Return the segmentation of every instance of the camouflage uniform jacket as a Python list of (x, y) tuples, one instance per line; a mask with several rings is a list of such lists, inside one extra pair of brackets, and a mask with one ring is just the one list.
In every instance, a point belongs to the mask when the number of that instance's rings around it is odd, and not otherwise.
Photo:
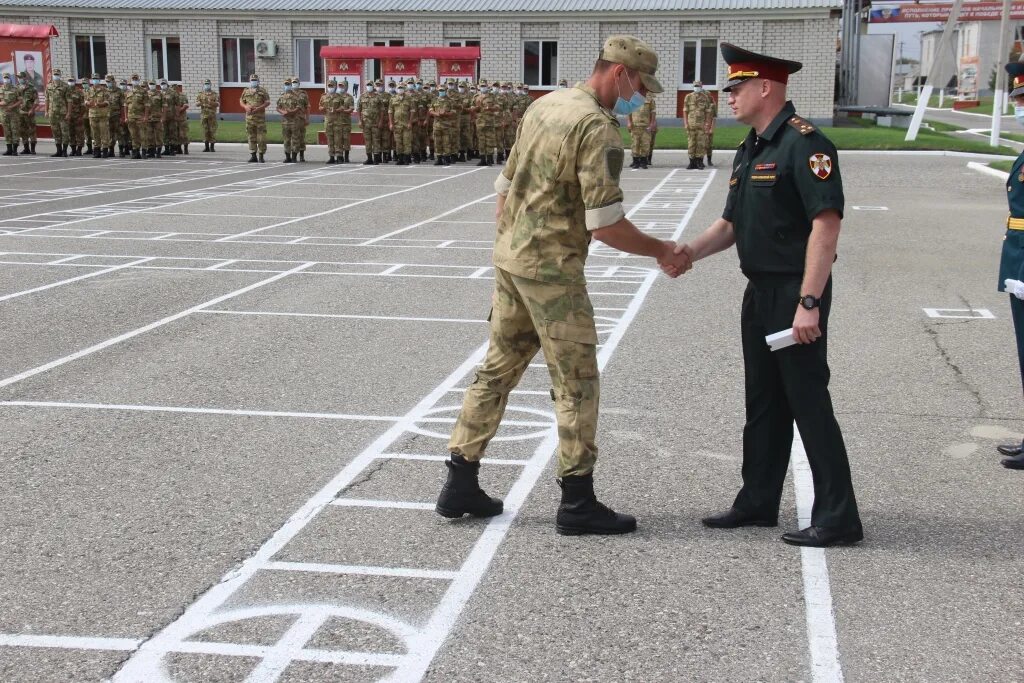
[(617, 117), (599, 103), (593, 90), (584, 84), (548, 94), (534, 103), (519, 126), (520, 137), (495, 185), (496, 192), (506, 196), (504, 210), (499, 220), (493, 261), (495, 266), (519, 276), (542, 281), (569, 284), (585, 284), (584, 269), (592, 230), (613, 224), (624, 217), (623, 194), (619, 184), (624, 155)]
[(321, 110), (325, 116), (325, 120), (332, 121), (337, 121), (342, 118), (341, 109), (346, 108), (344, 98), (348, 96), (340, 93), (326, 94), (321, 97), (320, 102), (320, 106)]
[(454, 127), (456, 118), (446, 114), (457, 113), (457, 105), (448, 100), (447, 97), (439, 97), (430, 105), (430, 114), (434, 117), (435, 125), (446, 129)]
[(66, 97), (67, 107), (67, 114), (70, 120), (77, 120), (82, 118), (85, 114), (85, 93), (81, 88), (75, 87), (69, 87)]
[[(258, 106), (270, 102), (269, 92), (261, 86), (255, 88), (249, 87), (244, 90), (240, 98), (240, 103), (244, 105), (253, 106)], [(246, 120), (252, 120), (261, 121), (265, 120), (266, 112), (266, 108), (256, 112), (246, 113)]]
[[(20, 110), (21, 98), (20, 87), (13, 85), (4, 85), (0, 90), (0, 95), (5, 114), (15, 114)], [(18, 107), (11, 106), (18, 102)]]
[(630, 115), (631, 122), (632, 126), (646, 129), (650, 126), (654, 118), (654, 111), (655, 107), (653, 98), (649, 95), (644, 104), (637, 110)]
[(686, 125), (692, 127), (703, 126), (708, 119), (708, 112), (709, 104), (713, 105), (713, 100), (707, 92), (702, 91), (700, 92), (693, 92), (687, 95), (684, 100), (684, 110), (686, 117)]
[(397, 127), (410, 127), (412, 123), (413, 114), (416, 108), (415, 96), (407, 95), (396, 95), (391, 97), (389, 105), (389, 115), (393, 124)]
[(201, 115), (208, 118), (217, 114), (219, 107), (219, 96), (216, 92), (212, 91), (201, 91), (196, 97), (196, 103), (200, 106)]
[(293, 113), (283, 114), (287, 122), (294, 123), (300, 120), (303, 115), (301, 98), (293, 91), (288, 91), (283, 93), (278, 99), (276, 103), (276, 108), (284, 110), (298, 110)]
[(488, 93), (486, 94), (478, 94), (474, 100), (473, 106), (476, 116), (477, 123), (486, 124), (484, 125), (496, 123), (495, 115), (501, 110), (494, 94)]
[(109, 117), (111, 98), (109, 91), (106, 88), (97, 86), (91, 89), (87, 98), (87, 103), (89, 106), (89, 118), (93, 119)]
[(68, 87), (66, 83), (55, 79), (48, 84), (46, 90), (46, 98), (47, 116), (61, 118), (65, 117), (67, 113), (67, 99)]
[(150, 122), (157, 122), (163, 120), (163, 115), (165, 94), (158, 90), (154, 90), (147, 93), (150, 109)]
[(108, 86), (108, 91), (110, 94), (110, 105), (108, 111), (110, 118), (119, 118), (123, 108), (125, 97), (125, 92), (119, 88), (115, 87), (112, 88)]
[(379, 124), (383, 101), (378, 93), (374, 92), (372, 93), (365, 93), (360, 97), (357, 109), (361, 122), (365, 128), (369, 125), (374, 125)]
[(135, 86), (125, 95), (125, 107), (128, 121), (140, 121), (145, 117), (150, 104), (150, 99), (148, 91), (142, 86)]
[(21, 113), (25, 115), (32, 115), (38, 103), (38, 96), (35, 87), (30, 84), (19, 86), (19, 91), (22, 101), (22, 105), (20, 109)]

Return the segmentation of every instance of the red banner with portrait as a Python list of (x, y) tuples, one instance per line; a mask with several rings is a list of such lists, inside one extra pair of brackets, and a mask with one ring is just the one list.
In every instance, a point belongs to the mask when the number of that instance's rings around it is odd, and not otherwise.
[(0, 73), (15, 75), (23, 71), (27, 73), (29, 82), (35, 88), (37, 95), (37, 111), (45, 111), (45, 88), (50, 79), (51, 70), (50, 45), (50, 35), (57, 35), (56, 29), (49, 25), (0, 24)]

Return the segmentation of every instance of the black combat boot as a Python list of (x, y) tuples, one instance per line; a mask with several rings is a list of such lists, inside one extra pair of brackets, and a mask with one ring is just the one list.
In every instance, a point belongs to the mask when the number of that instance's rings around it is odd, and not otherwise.
[(250, 158), (249, 158), (248, 162), (253, 163), (258, 161), (256, 152), (251, 152)]
[(93, 153), (93, 146), (91, 140), (86, 142), (86, 147), (85, 154), (90, 155), (94, 154)]
[(132, 159), (142, 159), (143, 157), (138, 148), (137, 148), (133, 150), (132, 155)]
[(351, 151), (347, 150), (344, 153), (344, 163), (349, 163), (350, 161), (350, 152)]
[(491, 166), (495, 164), (494, 158), (495, 159), (494, 155), (490, 154), (488, 154), (486, 158), (487, 158), (487, 166)]
[(712, 162), (712, 154), (709, 152), (707, 155), (707, 165), (713, 167), (715, 166)]
[(182, 145), (181, 144), (180, 148), (184, 155), (188, 155), (189, 153), (189, 147), (188, 143), (186, 143)]
[(299, 151), (298, 154), (298, 161), (305, 162), (306, 160), (305, 161), (304, 151)]
[(61, 146), (62, 145), (58, 144), (56, 146), (55, 153), (51, 155), (50, 154), (51, 158), (57, 158), (61, 157)]
[(480, 463), (468, 461), (456, 454), (451, 454), (450, 459), (445, 462), (448, 472), (447, 479), (441, 491), (435, 508), (437, 513), (446, 518), (459, 518), (466, 514), (478, 517), (492, 517), (503, 513), (503, 501), (488, 496), (479, 486), (478, 479)]
[(431, 148), (427, 157), (427, 160), (435, 160), (435, 149)]
[(259, 163), (265, 163), (265, 153), (261, 152), (260, 154), (259, 152), (258, 159)]
[(329, 156), (329, 158), (326, 163), (327, 164), (335, 164), (335, 157), (333, 156)]
[(14, 152), (12, 152), (12, 145), (10, 144), (6, 144), (6, 151), (1, 155), (4, 156), (14, 156)]
[(23, 143), (24, 148), (21, 152), (21, 154), (31, 154), (28, 141)]
[(210, 145), (210, 152), (215, 152), (215, 142), (211, 142)]
[(282, 163), (290, 163), (292, 162), (291, 155), (289, 152), (285, 152), (285, 157)]
[(37, 154), (36, 153), (36, 145), (37, 145), (36, 141), (33, 141), (29, 144), (31, 145), (30, 152), (33, 155)]
[(478, 167), (483, 167), (488, 165), (486, 155), (482, 155), (481, 154), (479, 162), (475, 165)]
[(640, 158), (640, 162), (639, 167), (641, 169), (648, 169), (649, 167), (649, 158), (645, 156)]
[(92, 156), (94, 159), (98, 159), (103, 158), (103, 152), (104, 151), (97, 147), (95, 147)]
[(11, 156), (18, 156), (19, 154), (18, 148), (18, 144), (16, 143), (14, 144), (9, 146), (11, 152)]
[(628, 168), (635, 169), (639, 168), (639, 157), (634, 155), (632, 158), (631, 166)]
[(636, 519), (632, 516), (615, 512), (597, 500), (593, 488), (593, 474), (564, 477), (557, 481), (562, 490), (562, 495), (556, 518), (556, 530), (560, 535), (609, 534), (622, 534), (635, 531), (637, 527)]
[(698, 170), (705, 170), (705, 166), (703, 160), (703, 156), (696, 158), (696, 161)]
[(373, 163), (372, 155), (371, 154), (367, 154), (367, 158), (366, 159), (363, 163), (363, 165), (372, 165)]
[(383, 153), (377, 153), (374, 157), (374, 164), (377, 165), (381, 164), (383, 161)]
[(437, 155), (436, 162), (435, 160), (434, 166), (444, 166), (445, 164), (444, 159), (446, 158), (442, 155)]
[(687, 170), (697, 170), (697, 168), (696, 159), (692, 157), (689, 157), (689, 164), (686, 169)]
[(204, 147), (203, 152), (209, 152), (209, 142), (204, 142)]
[(500, 163), (499, 164), (503, 163), (505, 159), (504, 152), (503, 150), (499, 150), (497, 154), (497, 163)]
[(461, 150), (459, 154), (458, 159), (459, 162), (466, 162), (467, 160), (467, 153), (465, 150)]

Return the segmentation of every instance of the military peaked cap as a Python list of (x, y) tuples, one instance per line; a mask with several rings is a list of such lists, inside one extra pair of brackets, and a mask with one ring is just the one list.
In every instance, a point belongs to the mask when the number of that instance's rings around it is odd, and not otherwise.
[(721, 89), (727, 93), (731, 88), (740, 83), (753, 78), (759, 78), (771, 80), (784, 84), (788, 83), (788, 76), (799, 71), (803, 67), (800, 62), (772, 57), (751, 52), (729, 43), (721, 43), (721, 55), (728, 66), (727, 84)]

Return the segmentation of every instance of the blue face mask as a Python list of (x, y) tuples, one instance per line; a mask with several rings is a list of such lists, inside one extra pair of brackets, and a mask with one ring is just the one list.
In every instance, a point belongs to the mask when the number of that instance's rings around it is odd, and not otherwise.
[(337, 88), (331, 87), (327, 89), (329, 94), (334, 94), (337, 92)]
[(1014, 112), (1015, 118), (1018, 123), (1024, 126), (1024, 106), (1020, 105), (1015, 105)]
[(290, 91), (292, 88), (293, 87), (289, 84), (287, 84), (283, 86), (283, 90), (286, 92)]
[(441, 97), (446, 97), (447, 95), (447, 90), (441, 90), (438, 92), (438, 96)]
[(627, 101), (621, 97), (621, 91), (617, 81), (617, 89), (619, 89), (619, 95), (613, 109), (613, 113), (622, 116), (626, 116), (636, 111), (644, 105), (646, 100), (639, 91), (635, 91), (629, 101)]

